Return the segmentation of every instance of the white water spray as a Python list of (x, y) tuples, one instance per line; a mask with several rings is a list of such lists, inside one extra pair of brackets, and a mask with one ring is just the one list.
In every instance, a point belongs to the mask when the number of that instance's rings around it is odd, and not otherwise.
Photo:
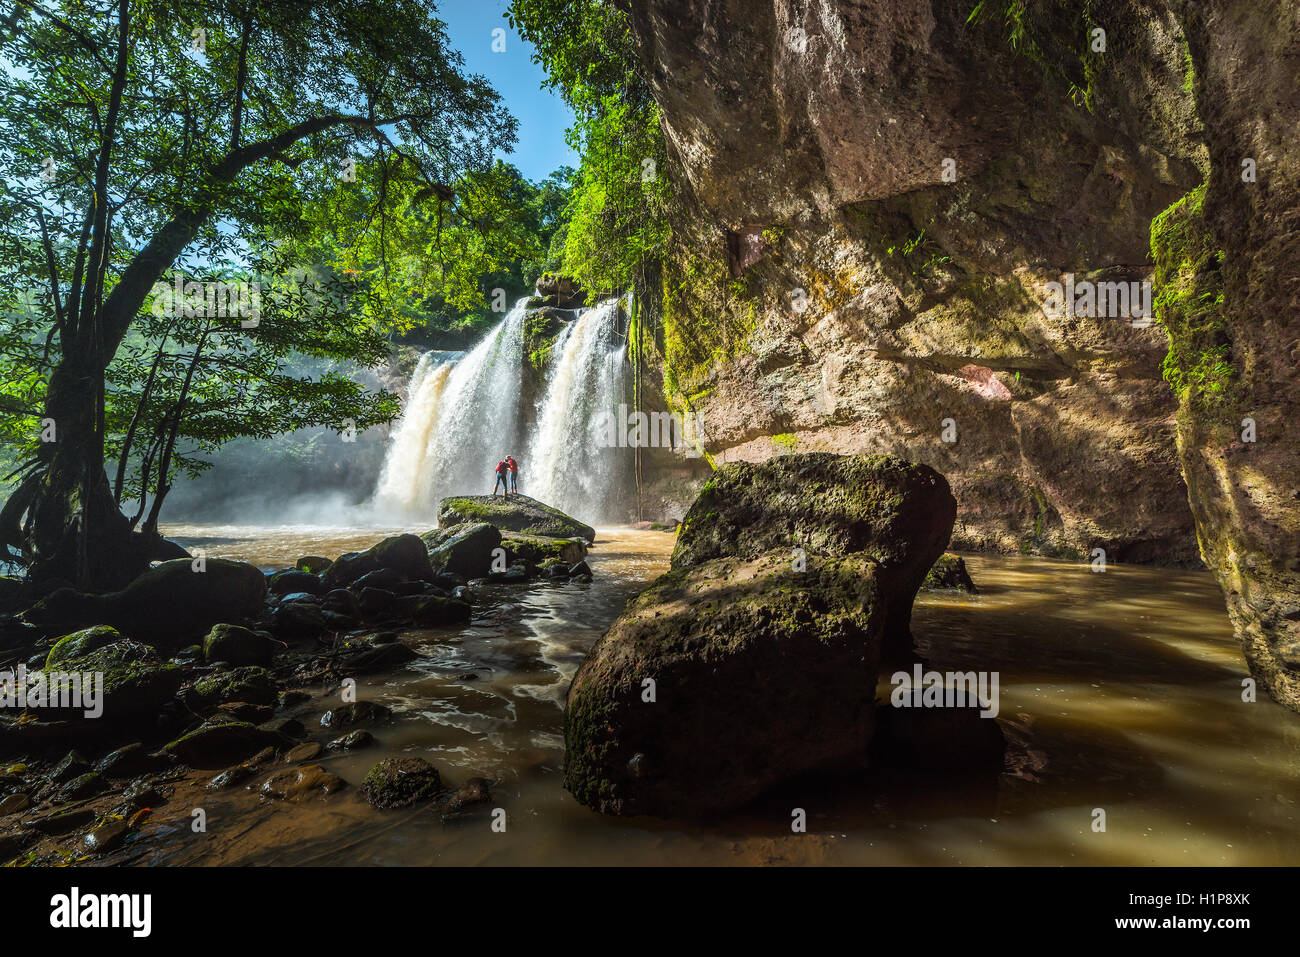
[(431, 353), (422, 358), (412, 378), (405, 412), (392, 437), (390, 449), (373, 498), (378, 512), (421, 518), (432, 524), (440, 498), (458, 494), (482, 494), (491, 489), (494, 467), (503, 456), (519, 446), (519, 385), (522, 377), (524, 300), (520, 300), (500, 323), (478, 346), (457, 361), (446, 353)]
[(441, 498), (461, 494), (486, 494), (492, 487), (494, 465), (508, 453), (519, 459), (519, 491), (587, 522), (622, 520), (615, 507), (631, 478), (628, 450), (603, 447), (596, 426), (627, 400), (626, 342), (620, 327), (619, 300), (607, 300), (566, 325), (553, 343), (545, 387), (537, 403), (531, 435), (522, 443), (519, 390), (523, 379), (524, 300), (520, 301), (486, 339), (468, 354), (432, 353), (424, 355), (412, 376), (404, 415), (395, 430), (373, 502), (380, 514), (431, 519)]

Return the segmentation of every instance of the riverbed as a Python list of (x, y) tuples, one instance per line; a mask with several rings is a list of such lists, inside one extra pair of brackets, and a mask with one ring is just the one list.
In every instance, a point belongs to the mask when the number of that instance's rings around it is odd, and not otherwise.
[[(996, 670), (1000, 676), (1000, 722), (1009, 743), (1005, 770), (997, 775), (876, 772), (855, 778), (795, 781), (742, 814), (701, 823), (609, 818), (584, 809), (562, 788), (562, 700), (585, 653), (632, 596), (666, 568), (674, 537), (662, 532), (602, 528), (590, 558), (594, 582), (485, 587), (470, 626), (403, 635), (420, 657), (397, 672), (359, 681), (358, 697), (379, 701), (397, 712), (371, 748), (318, 760), (353, 786), (335, 795), (293, 805), (263, 800), (253, 789), (213, 792), (201, 787), (210, 774), (185, 781), (154, 817), (155, 839), (141, 840), (140, 864), (687, 864), (1290, 865), (1300, 854), (1300, 719), (1266, 699), (1242, 701), (1246, 670), (1210, 573), (1115, 565), (1095, 574), (1087, 564), (1018, 557), (966, 556), (981, 594), (921, 593), (912, 623), (919, 650), (937, 670)], [(492, 779), (492, 807), (504, 811), (505, 831), (493, 830), (491, 809), (445, 825), (431, 809), (378, 812), (361, 800), (356, 787), (374, 761), (396, 755), (424, 756), (453, 787), (474, 776)], [(164, 533), (191, 548), (276, 569), (307, 553), (330, 556), (367, 546), (395, 529), (171, 525)], [(319, 726), (319, 714), (340, 702), (337, 689), (316, 688), (295, 712), (317, 741), (334, 737)], [(195, 835), (188, 824), (193, 807), (207, 811), (208, 832)], [(792, 809), (807, 811), (807, 833), (791, 833)]]

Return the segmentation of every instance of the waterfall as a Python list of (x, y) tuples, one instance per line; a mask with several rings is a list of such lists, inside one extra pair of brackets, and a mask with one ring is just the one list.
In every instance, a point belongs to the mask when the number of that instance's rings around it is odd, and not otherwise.
[(491, 489), (495, 464), (516, 448), (519, 437), (519, 385), (522, 377), (524, 305), (527, 299), (521, 299), (481, 343), (458, 359), (455, 353), (430, 353), (423, 356), (411, 380), (405, 411), (392, 436), (389, 451), (373, 499), (378, 511), (433, 520), (439, 499), (456, 494), (483, 494)]
[(588, 522), (621, 520), (616, 507), (631, 480), (628, 450), (604, 447), (597, 429), (602, 417), (614, 414), (627, 399), (626, 341), (619, 327), (620, 301), (613, 298), (585, 311), (560, 332), (553, 345), (544, 388), (535, 406), (531, 431), (526, 437), (520, 415), (520, 387), (523, 381), (524, 300), (520, 300), (484, 340), (469, 353), (431, 352), (422, 357), (411, 379), (404, 414), (392, 433), (389, 450), (373, 499), (378, 513), (431, 519), (441, 498), (458, 494), (486, 494), (492, 487), (494, 465), (508, 453), (519, 460), (519, 491)]
[(626, 493), (630, 465), (627, 451), (603, 446), (596, 431), (602, 415), (613, 415), (620, 403), (626, 402), (626, 342), (619, 328), (620, 300), (610, 299), (586, 311), (560, 333), (554, 344), (547, 384), (525, 460), (521, 461), (520, 491), (577, 517), (590, 516), (591, 522), (611, 519), (616, 500)]

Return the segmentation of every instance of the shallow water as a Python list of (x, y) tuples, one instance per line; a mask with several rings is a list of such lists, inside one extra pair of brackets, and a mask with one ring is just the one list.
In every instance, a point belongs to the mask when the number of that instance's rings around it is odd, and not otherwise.
[[(215, 793), (187, 784), (155, 815), (163, 840), (142, 840), (143, 863), (406, 864), (708, 864), (731, 863), (910, 864), (1291, 864), (1300, 858), (1300, 718), (1266, 700), (1241, 702), (1243, 664), (1210, 574), (1112, 565), (1102, 574), (1084, 565), (1029, 558), (967, 557), (980, 596), (922, 593), (912, 621), (919, 648), (933, 669), (999, 671), (1001, 723), (1009, 744), (1002, 775), (873, 773), (854, 779), (795, 781), (743, 814), (703, 824), (608, 818), (582, 808), (562, 789), (562, 699), (582, 656), (632, 595), (665, 568), (674, 538), (659, 532), (604, 529), (591, 556), (594, 583), (486, 588), (470, 627), (414, 633), (403, 638), (422, 656), (401, 672), (360, 682), (359, 695), (394, 707), (395, 724), (374, 729), (379, 743), (369, 749), (318, 761), (354, 785), (340, 794), (296, 805), (265, 802), (249, 789)], [(493, 833), (486, 813), (445, 825), (430, 809), (379, 812), (366, 805), (355, 789), (375, 760), (398, 754), (425, 756), (452, 786), (478, 775), (494, 780), (492, 805), (506, 811), (506, 833)], [(301, 554), (335, 555), (371, 544), (390, 530), (172, 526), (165, 533), (208, 553), (284, 568)], [(319, 713), (340, 702), (336, 690), (315, 688), (313, 700), (295, 711), (317, 740), (334, 736), (318, 726)], [(194, 835), (188, 825), (192, 807), (207, 810), (208, 832)], [(807, 810), (808, 834), (790, 833), (791, 808)], [(1091, 828), (1098, 807), (1107, 813), (1104, 834)]]

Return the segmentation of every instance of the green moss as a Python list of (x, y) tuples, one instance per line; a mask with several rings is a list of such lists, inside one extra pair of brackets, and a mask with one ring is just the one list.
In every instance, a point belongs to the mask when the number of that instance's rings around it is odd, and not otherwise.
[(786, 451), (791, 452), (797, 451), (799, 441), (797, 436), (793, 434), (783, 433), (771, 436), (770, 440), (773, 444)]
[(1151, 226), (1151, 247), (1155, 268), (1154, 313), (1169, 334), (1170, 348), (1163, 364), (1163, 375), (1181, 401), (1209, 418), (1231, 419), (1239, 390), (1238, 372), (1233, 357), (1231, 333), (1223, 313), (1224, 300), (1221, 268), (1224, 254), (1217, 248), (1204, 215), (1205, 185), (1200, 185), (1156, 217)]

